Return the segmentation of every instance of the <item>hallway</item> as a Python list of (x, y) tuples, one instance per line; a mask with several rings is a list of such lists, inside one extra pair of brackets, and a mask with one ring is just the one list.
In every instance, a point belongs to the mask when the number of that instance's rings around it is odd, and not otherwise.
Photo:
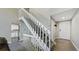
[(55, 40), (56, 44), (54, 47), (54, 51), (76, 51), (76, 50), (72, 43), (71, 42), (71, 41), (63, 39), (57, 39)]
[[(14, 9), (10, 9), (6, 8), (8, 9), (0, 9), (0, 29), (1, 27), (0, 32), (0, 36), (6, 38), (7, 42), (7, 44), (9, 47), (11, 51), (52, 51), (50, 50), (55, 51), (74, 51), (79, 50), (79, 27), (78, 29), (79, 25), (79, 10), (78, 8), (74, 9), (76, 8), (24, 8)], [(4, 46), (1, 50), (5, 50), (8, 48)], [(11, 21), (10, 19), (11, 17)], [(74, 44), (74, 46), (72, 45)], [(19, 17), (16, 17), (17, 16)], [(73, 41), (73, 44), (72, 43)]]

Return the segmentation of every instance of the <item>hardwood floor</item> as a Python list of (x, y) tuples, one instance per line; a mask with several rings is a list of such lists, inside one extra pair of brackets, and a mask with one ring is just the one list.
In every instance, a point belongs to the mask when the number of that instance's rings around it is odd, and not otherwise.
[(75, 47), (73, 45), (70, 40), (64, 39), (57, 39), (55, 40), (56, 44), (53, 49), (55, 51), (76, 51)]
[[(76, 51), (75, 47), (73, 45), (70, 40), (64, 39), (57, 39), (55, 40), (56, 44), (56, 45), (53, 46), (51, 50), (54, 51)], [(1, 46), (0, 51), (10, 51), (8, 46), (5, 44), (6, 45), (1, 45), (0, 48)]]

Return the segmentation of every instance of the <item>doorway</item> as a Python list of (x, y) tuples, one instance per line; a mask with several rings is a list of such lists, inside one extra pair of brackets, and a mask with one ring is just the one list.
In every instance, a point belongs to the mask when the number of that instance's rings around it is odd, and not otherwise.
[(64, 22), (59, 22), (59, 26), (58, 24), (59, 30), (58, 28), (59, 32), (58, 34), (59, 34), (58, 37), (59, 38), (66, 39), (70, 40), (70, 21), (66, 21)]

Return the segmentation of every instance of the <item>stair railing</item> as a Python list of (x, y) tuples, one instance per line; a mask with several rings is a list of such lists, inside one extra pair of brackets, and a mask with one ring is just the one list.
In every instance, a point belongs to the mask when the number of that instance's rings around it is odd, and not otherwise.
[[(26, 17), (24, 16), (20, 18), (22, 20), (24, 21), (25, 24), (26, 24), (26, 26), (29, 28), (30, 31), (31, 31), (31, 33), (33, 34), (34, 38), (32, 37), (33, 38), (32, 41), (34, 41), (34, 42), (31, 43), (35, 43), (35, 41), (36, 41), (37, 44), (38, 45), (38, 50), (50, 50), (50, 30), (48, 30), (44, 25), (41, 24), (35, 17), (30, 14), (29, 12), (26, 11), (25, 9), (20, 9), (25, 12), (25, 14), (27, 14), (28, 15), (29, 19), (27, 19), (27, 16)], [(35, 41), (34, 40), (35, 40)], [(40, 48), (41, 47), (41, 48)]]

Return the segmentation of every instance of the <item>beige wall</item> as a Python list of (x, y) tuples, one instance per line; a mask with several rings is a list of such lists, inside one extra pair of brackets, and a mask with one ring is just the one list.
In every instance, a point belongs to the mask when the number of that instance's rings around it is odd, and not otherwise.
[(73, 19), (72, 22), (72, 26), (71, 29), (72, 27), (71, 34), (71, 39), (73, 43), (77, 50), (79, 50), (79, 10)]
[(12, 8), (8, 9), (10, 8), (0, 8), (0, 37), (4, 37), (9, 41), (7, 42), (11, 42), (11, 36), (10, 38), (11, 34), (11, 29), (10, 31), (11, 27), (11, 24), (14, 23), (18, 23), (18, 13), (17, 9)]

